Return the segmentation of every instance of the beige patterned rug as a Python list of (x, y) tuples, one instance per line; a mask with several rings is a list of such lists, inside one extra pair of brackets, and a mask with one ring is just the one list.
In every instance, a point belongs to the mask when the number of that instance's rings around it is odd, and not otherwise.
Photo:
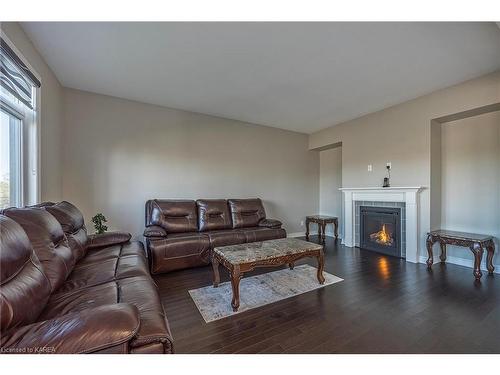
[(189, 290), (189, 294), (198, 308), (202, 316), (207, 323), (278, 301), (330, 285), (344, 280), (332, 274), (323, 271), (325, 282), (323, 285), (319, 284), (316, 275), (317, 268), (308, 265), (299, 265), (292, 270), (284, 269), (250, 277), (244, 277), (240, 283), (240, 306), (238, 312), (233, 312), (231, 307), (232, 291), (230, 282), (221, 283), (217, 289), (211, 285), (206, 287)]

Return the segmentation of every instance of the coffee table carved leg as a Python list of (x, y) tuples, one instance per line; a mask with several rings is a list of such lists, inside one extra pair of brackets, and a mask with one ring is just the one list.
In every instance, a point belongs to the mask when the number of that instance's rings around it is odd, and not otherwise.
[(481, 268), (481, 264), (483, 253), (483, 248), (481, 244), (479, 243), (474, 243), (474, 244), (470, 246), (470, 248), (474, 255), (474, 269), (473, 273), (477, 281), (481, 280), (482, 275)]
[(306, 219), (306, 232), (305, 234), (306, 240), (309, 240), (309, 223), (310, 223), (308, 219)]
[(338, 238), (338, 222), (336, 219), (334, 222), (334, 230), (335, 240), (339, 239)]
[(494, 269), (493, 263), (493, 259), (495, 248), (494, 242), (493, 241), (489, 241), (486, 246), (487, 252), (487, 261), (486, 263), (488, 271), (490, 275), (493, 274), (495, 267)]
[(213, 276), (213, 285), (215, 288), (218, 287), (219, 283), (220, 283), (219, 264), (218, 260), (214, 257), (212, 258)]
[(426, 241), (426, 245), (428, 253), (428, 258), (426, 262), (428, 269), (432, 269), (431, 268), (433, 264), (433, 246), (434, 242), (433, 241), (433, 237), (430, 235), (429, 234)]
[(239, 265), (235, 265), (231, 273), (231, 282), (233, 295), (231, 304), (234, 312), (236, 312), (238, 309), (240, 305), (239, 290), (239, 286), (241, 278), (242, 274), (241, 276)]
[(318, 235), (320, 242), (322, 238), (322, 225), (319, 223), (317, 223), (318, 231)]
[(292, 270), (294, 269), (294, 264), (295, 263), (291, 262), (288, 264), (291, 271)]
[(446, 261), (447, 253), (446, 243), (442, 241), (440, 241), (440, 246), (441, 250), (440, 259), (443, 264)]
[(325, 280), (324, 275), (323, 277), (324, 261), (324, 255), (323, 250), (320, 250), (320, 251), (317, 258), (318, 259), (317, 278), (320, 284), (324, 284)]

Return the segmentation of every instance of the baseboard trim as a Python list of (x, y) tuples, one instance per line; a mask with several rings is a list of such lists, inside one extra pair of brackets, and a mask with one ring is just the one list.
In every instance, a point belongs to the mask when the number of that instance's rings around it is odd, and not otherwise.
[[(464, 266), (473, 269), (474, 263), (473, 259), (468, 259), (460, 258), (452, 256), (447, 256), (446, 261), (446, 263), (455, 264), (455, 265)], [(483, 260), (481, 266), (481, 270), (487, 272), (486, 263), (485, 257), (483, 255)], [(427, 260), (427, 256), (420, 256), (419, 261), (419, 263), (423, 263), (425, 264)], [(494, 264), (495, 269), (494, 273), (500, 274), (500, 265), (496, 264)], [(437, 260), (435, 259), (433, 264), (441, 263), (440, 262), (439, 257), (438, 255)]]
[[(287, 237), (290, 238), (303, 237), (305, 236), (305, 232), (295, 232), (293, 233), (287, 233)], [(334, 238), (334, 234), (332, 233), (328, 233), (328, 232), (325, 234), (327, 238), (328, 237)], [(317, 236), (317, 234), (315, 231), (314, 233), (310, 233), (310, 236)], [(342, 238), (339, 234), (338, 238), (340, 239)]]

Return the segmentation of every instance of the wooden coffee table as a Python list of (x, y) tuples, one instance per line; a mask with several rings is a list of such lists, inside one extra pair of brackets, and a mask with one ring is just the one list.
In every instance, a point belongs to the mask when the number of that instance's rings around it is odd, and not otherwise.
[(216, 247), (213, 252), (212, 258), (213, 274), (213, 286), (217, 288), (220, 282), (219, 267), (219, 263), (229, 270), (231, 277), (231, 282), (233, 295), (231, 304), (234, 312), (238, 310), (240, 304), (239, 293), (239, 283), (245, 272), (249, 272), (257, 267), (274, 267), (284, 265), (288, 265), (293, 271), (294, 262), (305, 257), (316, 257), (318, 261), (317, 278), (321, 285), (326, 281), (323, 275), (324, 261), (323, 246), (313, 243), (293, 238), (280, 239), (236, 245), (220, 247)]

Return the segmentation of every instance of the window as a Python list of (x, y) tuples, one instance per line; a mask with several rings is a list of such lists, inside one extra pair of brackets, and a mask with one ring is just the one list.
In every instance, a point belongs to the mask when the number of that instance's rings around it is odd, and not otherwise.
[(0, 209), (7, 207), (33, 204), (38, 201), (38, 178), (37, 174), (38, 158), (37, 116), (37, 95), (40, 82), (36, 77), (33, 72), (23, 61), (15, 51), (11, 43), (2, 34), (0, 49)]
[(0, 186), (0, 208), (12, 206), (22, 206), (22, 181), (21, 176), (22, 172), (21, 157), (21, 129), (22, 123), (20, 119), (1, 109), (0, 112)]

